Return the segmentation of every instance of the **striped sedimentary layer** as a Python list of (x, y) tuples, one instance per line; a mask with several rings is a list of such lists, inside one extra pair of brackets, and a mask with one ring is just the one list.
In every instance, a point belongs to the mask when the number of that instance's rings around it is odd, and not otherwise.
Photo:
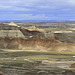
[(54, 51), (74, 51), (75, 49), (75, 45), (74, 44), (64, 43), (61, 42), (57, 40), (53, 39), (32, 39), (18, 38), (0, 38), (0, 48), (3, 49), (17, 49), (30, 50), (41, 50)]

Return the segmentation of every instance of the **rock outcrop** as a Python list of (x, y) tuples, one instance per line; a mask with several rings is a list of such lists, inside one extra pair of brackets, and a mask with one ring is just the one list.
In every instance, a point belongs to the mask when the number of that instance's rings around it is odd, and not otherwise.
[(75, 45), (71, 44), (63, 43), (57, 40), (53, 39), (31, 39), (17, 38), (0, 38), (0, 48), (3, 49), (1, 48), (6, 49), (18, 49), (31, 50), (46, 50), (51, 51), (49, 50), (56, 51), (74, 51), (75, 49)]
[(32, 50), (43, 50), (52, 51), (50, 50), (55, 51), (74, 51), (75, 49), (75, 45), (74, 44), (64, 43), (61, 42), (57, 40), (53, 39), (47, 39), (43, 32), (45, 31), (42, 30), (37, 28), (31, 29), (27, 29), (20, 27), (19, 27), (14, 23), (10, 23), (9, 25), (5, 24), (0, 24), (0, 48), (3, 49), (17, 49)]

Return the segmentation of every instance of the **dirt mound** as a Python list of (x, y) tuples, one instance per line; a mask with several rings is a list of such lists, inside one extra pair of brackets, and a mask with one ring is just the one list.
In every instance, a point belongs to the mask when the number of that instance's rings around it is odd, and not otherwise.
[(48, 50), (57, 51), (66, 51), (64, 50), (68, 51), (71, 50), (69, 51), (74, 51), (75, 49), (75, 45), (73, 44), (71, 44), (63, 43), (57, 40), (53, 39), (31, 39), (17, 38), (0, 38), (0, 48), (1, 48), (5, 49), (3, 48), (8, 49), (19, 49), (32, 50), (46, 50), (50, 51)]

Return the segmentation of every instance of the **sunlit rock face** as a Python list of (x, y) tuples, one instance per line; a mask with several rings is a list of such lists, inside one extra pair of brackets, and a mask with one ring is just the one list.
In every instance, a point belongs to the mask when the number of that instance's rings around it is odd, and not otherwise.
[[(14, 24), (10, 23), (10, 24), (0, 24), (0, 37), (4, 38), (9, 37), (13, 38), (16, 37), (14, 38), (20, 37), (24, 37), (24, 36), (20, 30), (19, 29), (17, 25), (15, 24)], [(12, 24), (13, 25), (9, 25), (11, 24)]]
[(0, 48), (3, 49), (1, 48), (6, 49), (17, 49), (30, 50), (43, 50), (52, 51), (50, 50), (55, 51), (61, 51), (59, 52), (67, 51), (71, 51), (69, 52), (74, 51), (75, 51), (75, 45), (73, 44), (71, 44), (63, 43), (57, 40), (53, 39), (32, 39), (18, 38), (0, 38)]
[[(17, 38), (0, 38), (0, 48), (4, 48), (5, 50), (5, 48), (10, 49), (26, 49), (33, 50), (31, 49), (42, 50), (50, 50), (55, 46), (57, 45), (55, 44), (59, 45), (61, 43), (59, 41), (52, 39), (48, 40), (50, 39), (31, 39)], [(55, 50), (55, 49), (54, 48), (54, 50)]]
[(34, 28), (30, 30), (31, 29), (26, 29), (19, 26), (12, 22), (13, 23), (6, 24), (2, 24), (1, 22), (0, 27), (0, 37), (5, 38), (5, 37), (9, 38), (7, 37), (11, 38), (9, 37), (14, 38), (39, 38), (43, 39), (41, 38), (45, 39), (44, 30), (36, 28), (34, 30)]
[(13, 23), (5, 24), (0, 24), (0, 48), (3, 49), (17, 49), (32, 50), (46, 50), (51, 51), (49, 50), (56, 51), (75, 51), (75, 45), (73, 44), (63, 43), (55, 39), (46, 39), (48, 38), (44, 35), (44, 31), (40, 29), (36, 28), (34, 30), (34, 28), (30, 30), (31, 29), (27, 29), (20, 27), (14, 23), (12, 22)]

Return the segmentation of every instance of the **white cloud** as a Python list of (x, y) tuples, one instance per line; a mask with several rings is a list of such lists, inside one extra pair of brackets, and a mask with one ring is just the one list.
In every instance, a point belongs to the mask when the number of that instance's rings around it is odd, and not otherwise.
[[(70, 14), (71, 17), (75, 15), (73, 13), (75, 12), (74, 7), (75, 9), (75, 0), (0, 0), (0, 11), (7, 11), (4, 13), (6, 14), (0, 15), (1, 16), (5, 17), (3, 18), (6, 19), (4, 18), (15, 19), (21, 19), (19, 20), (24, 19), (59, 19), (57, 18), (61, 19), (61, 17), (65, 17), (67, 15), (68, 18)], [(12, 14), (7, 14), (6, 12), (15, 12)], [(25, 14), (26, 13), (31, 13), (29, 14)], [(23, 12), (24, 14), (21, 13)], [(67, 13), (64, 13), (65, 12)]]
[(24, 10), (24, 7), (26, 9), (25, 12), (26, 10), (29, 11), (29, 9), (55, 9), (60, 8), (65, 6), (66, 8), (69, 4), (70, 7), (72, 4), (75, 4), (75, 0), (51, 0), (53, 1), (49, 0), (6, 0), (8, 1), (4, 0), (0, 0), (0, 4), (1, 6), (0, 7), (4, 9), (11, 8), (9, 9), (14, 9), (18, 10), (16, 9), (20, 10), (20, 9)]
[(75, 0), (68, 0), (68, 3), (73, 4), (75, 4)]

